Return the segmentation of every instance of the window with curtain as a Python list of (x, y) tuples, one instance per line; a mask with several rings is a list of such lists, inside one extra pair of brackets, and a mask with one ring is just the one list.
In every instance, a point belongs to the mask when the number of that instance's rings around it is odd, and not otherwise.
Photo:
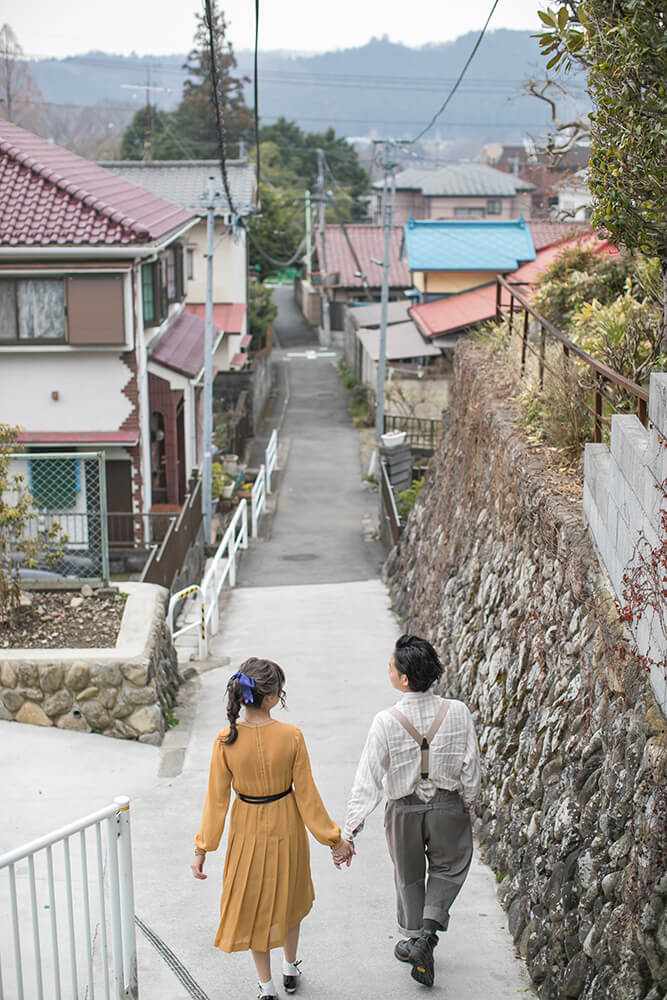
[(65, 285), (62, 279), (31, 279), (17, 281), (18, 333), (19, 340), (62, 340), (66, 338), (65, 310)]

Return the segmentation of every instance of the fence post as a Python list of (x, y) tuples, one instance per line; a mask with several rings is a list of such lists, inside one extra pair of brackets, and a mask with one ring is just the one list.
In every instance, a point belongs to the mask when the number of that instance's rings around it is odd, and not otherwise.
[(495, 316), (495, 321), (499, 324), (502, 320), (501, 305), (501, 286), (499, 281), (497, 278), (496, 283), (496, 293)]
[(100, 514), (100, 541), (102, 556), (102, 575), (105, 587), (109, 585), (110, 570), (109, 557), (108, 520), (106, 474), (106, 467), (105, 454), (101, 451), (98, 455), (98, 476), (99, 492)]
[(248, 544), (248, 528), (247, 505), (247, 501), (245, 499), (241, 501), (243, 505), (241, 518), (242, 522), (241, 538), (240, 547), (247, 550)]
[(602, 437), (602, 421), (601, 423), (602, 410), (601, 375), (596, 374), (595, 381), (595, 420), (594, 439), (596, 443), (601, 443)]
[(129, 1000), (137, 1000), (138, 992), (135, 917), (130, 820), (130, 800), (126, 797), (118, 797), (113, 800), (119, 809), (117, 820), (118, 826), (118, 860), (120, 907), (124, 976), (124, 996)]
[[(198, 654), (201, 661), (206, 660), (208, 655), (208, 634), (206, 622), (206, 604), (207, 598), (203, 589), (200, 589), (200, 627), (198, 639)], [(215, 603), (214, 603), (213, 617), (216, 618)]]
[(542, 390), (544, 383), (545, 352), (546, 348), (546, 332), (545, 327), (541, 325), (539, 364), (539, 386)]
[(529, 314), (527, 310), (524, 310), (524, 319), (522, 335), (521, 362), (521, 378), (525, 373), (525, 367), (527, 343), (528, 338), (529, 320)]
[(124, 977), (121, 910), (120, 899), (118, 841), (119, 817), (117, 813), (107, 819), (107, 835), (109, 886), (109, 906), (111, 922), (112, 980), (113, 1000), (124, 1000)]

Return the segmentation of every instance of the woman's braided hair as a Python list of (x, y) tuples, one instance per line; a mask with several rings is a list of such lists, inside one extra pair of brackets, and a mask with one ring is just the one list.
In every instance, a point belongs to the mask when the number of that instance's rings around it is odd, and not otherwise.
[[(278, 694), (281, 706), (285, 706), (286, 699), (284, 690), (285, 674), (281, 667), (273, 661), (267, 659), (251, 657), (241, 664), (239, 671), (255, 681), (255, 686), (252, 692), (252, 707), (261, 708), (264, 697)], [(221, 740), (227, 745), (232, 745), (238, 737), (237, 721), (243, 702), (241, 684), (236, 675), (227, 683), (227, 717), (229, 721), (229, 733)]]

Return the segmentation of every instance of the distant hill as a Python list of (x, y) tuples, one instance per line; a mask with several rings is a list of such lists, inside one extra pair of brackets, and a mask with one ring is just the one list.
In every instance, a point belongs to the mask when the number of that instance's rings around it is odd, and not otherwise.
[[(297, 122), (305, 131), (319, 131), (330, 126), (344, 136), (410, 136), (423, 127), (444, 100), (469, 53), (477, 34), (469, 33), (452, 42), (412, 48), (383, 39), (373, 39), (364, 46), (308, 56), (269, 51), (260, 55), (259, 107), (262, 121), (269, 124), (281, 116)], [(434, 140), (470, 137), (484, 141), (516, 142), (525, 134), (541, 134), (549, 121), (546, 106), (521, 92), (525, 79), (544, 74), (536, 40), (527, 32), (502, 29), (487, 34), (462, 84), (442, 120), (431, 135)], [(144, 87), (150, 74), (150, 85), (165, 89), (151, 91), (153, 102), (166, 109), (177, 105), (182, 91), (184, 55), (125, 57), (94, 52), (82, 56), (33, 62), (29, 65), (47, 102), (75, 106), (112, 102), (127, 110), (128, 116), (145, 101)], [(237, 52), (240, 73), (250, 75), (252, 64), (251, 52)], [(570, 79), (567, 86), (585, 103), (582, 79)], [(250, 85), (246, 97), (252, 103)]]

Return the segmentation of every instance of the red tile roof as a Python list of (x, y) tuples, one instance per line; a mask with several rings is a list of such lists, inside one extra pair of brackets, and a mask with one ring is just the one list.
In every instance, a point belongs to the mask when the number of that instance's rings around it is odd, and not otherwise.
[[(221, 330), (228, 334), (242, 333), (243, 323), (247, 308), (245, 303), (219, 303), (213, 305), (213, 323)], [(187, 310), (201, 319), (205, 319), (205, 304), (194, 304), (187, 302)]]
[(7, 121), (0, 120), (0, 244), (7, 246), (85, 246), (145, 243), (158, 239), (195, 217), (191, 211), (154, 195), (73, 153), (30, 133)]
[[(382, 260), (384, 256), (384, 231), (382, 226), (366, 225), (346, 225), (346, 231), (370, 287), (379, 288), (382, 283), (382, 267), (372, 263), (371, 258)], [(354, 275), (359, 269), (350, 250), (341, 226), (326, 225), (326, 251), (327, 269), (329, 274), (340, 273), (338, 285), (342, 287), (363, 288), (362, 279)], [(412, 286), (412, 279), (406, 262), (402, 260), (400, 254), (403, 235), (402, 227), (394, 227), (390, 240), (390, 259), (389, 282), (391, 288), (408, 288)], [(317, 248), (321, 268), (322, 264), (321, 234), (317, 234)]]
[[(410, 310), (410, 314), (423, 336), (432, 337), (452, 333), (484, 321), (491, 320), (495, 317), (496, 297), (496, 287), (494, 283), (467, 292), (430, 302), (413, 306)], [(529, 288), (553, 262), (565, 247), (574, 245), (579, 241), (575, 238), (551, 245), (537, 252), (535, 260), (525, 264), (506, 276), (506, 280), (512, 283), (523, 283)], [(595, 252), (611, 252), (606, 241), (596, 241), (593, 248)], [(590, 231), (583, 236), (588, 244), (591, 240)]]
[[(150, 354), (150, 360), (165, 367), (190, 377), (196, 376), (204, 366), (205, 328), (204, 321), (191, 313), (186, 308), (162, 336)], [(219, 331), (214, 327), (214, 342)]]
[(24, 444), (70, 444), (74, 445), (97, 444), (117, 444), (134, 445), (138, 443), (139, 437), (138, 431), (126, 430), (115, 430), (113, 431), (70, 431), (66, 432), (46, 431), (20, 431), (19, 436), (19, 441)]
[(236, 353), (230, 362), (230, 369), (242, 370), (248, 361), (248, 355), (245, 353)]

